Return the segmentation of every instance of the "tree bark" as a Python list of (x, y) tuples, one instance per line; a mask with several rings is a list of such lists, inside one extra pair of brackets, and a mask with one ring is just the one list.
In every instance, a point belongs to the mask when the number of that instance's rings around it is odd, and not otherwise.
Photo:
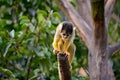
[(92, 23), (93, 23), (91, 15), (92, 15), (91, 12), (91, 7), (90, 0), (76, 0), (79, 14), (92, 29), (93, 25)]
[[(114, 7), (116, 3), (116, 0), (106, 0), (106, 1), (105, 5), (106, 3), (105, 8), (105, 24), (108, 25), (109, 22), (113, 11)], [(106, 27), (107, 27), (108, 26), (106, 26)]]
[(68, 60), (68, 55), (67, 55), (63, 53), (58, 53), (57, 56), (58, 61), (58, 65), (59, 77), (60, 80), (72, 80), (71, 75), (71, 67)]
[(108, 63), (107, 65), (108, 59), (108, 55), (107, 55), (108, 53), (106, 49), (107, 49), (107, 30), (105, 26), (104, 13), (104, 0), (93, 0), (91, 1), (92, 9), (92, 15), (94, 23), (94, 32), (93, 37), (92, 41), (93, 39), (93, 44), (91, 49), (89, 50), (90, 52), (88, 58), (89, 56), (89, 68), (90, 76), (90, 80), (110, 80), (108, 76), (108, 69), (107, 71)]

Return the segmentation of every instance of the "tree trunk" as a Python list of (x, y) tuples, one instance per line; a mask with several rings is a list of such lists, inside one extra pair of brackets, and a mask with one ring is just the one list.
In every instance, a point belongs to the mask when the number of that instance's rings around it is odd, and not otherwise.
[(106, 52), (101, 53), (103, 52), (101, 52), (102, 50), (99, 52), (93, 53), (89, 53), (89, 57), (88, 55), (89, 61), (89, 70), (90, 74), (89, 72), (90, 78), (90, 80), (110, 80), (112, 79), (109, 79), (108, 74), (108, 68), (107, 70), (108, 66), (107, 61), (108, 63), (108, 57), (107, 57), (104, 55), (101, 54), (106, 54)]
[(107, 68), (108, 57), (107, 54), (108, 54), (106, 49), (107, 45), (107, 35), (104, 23), (105, 23), (104, 20), (105, 22), (104, 17), (104, 6), (100, 6), (100, 5), (104, 5), (104, 0), (93, 0), (91, 1), (92, 7), (92, 15), (94, 23), (93, 22), (94, 26), (94, 30), (93, 37), (92, 48), (88, 51), (90, 51), (88, 58), (89, 58), (89, 68), (90, 76), (90, 80), (109, 80), (108, 78), (108, 74), (107, 76), (108, 73)]

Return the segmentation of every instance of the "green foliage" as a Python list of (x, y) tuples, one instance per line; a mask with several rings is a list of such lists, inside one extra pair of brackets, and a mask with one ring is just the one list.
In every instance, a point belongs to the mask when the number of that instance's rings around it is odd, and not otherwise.
[[(52, 44), (54, 33), (55, 35), (55, 29), (59, 22), (60, 23), (62, 18), (59, 12), (59, 10), (56, 4), (51, 0), (44, 0), (46, 1), (38, 0), (14, 0), (16, 1), (10, 0), (0, 0), (0, 26), (0, 60), (0, 79), (25, 80), (27, 77), (31, 80), (37, 80), (35, 79), (45, 80), (43, 79), (48, 80), (48, 79), (53, 80), (59, 80), (58, 76), (57, 63), (56, 57), (52, 52), (53, 49), (51, 44)], [(85, 49), (81, 49), (76, 52), (76, 58), (74, 59), (75, 63), (73, 63), (73, 75), (73, 79), (77, 80), (78, 79), (85, 80), (81, 76), (77, 77), (77, 72), (75, 72), (75, 69), (85, 65), (87, 64), (87, 61), (84, 61), (84, 58), (80, 59), (82, 52), (87, 53), (86, 48), (84, 47)], [(83, 46), (82, 45), (78, 37), (77, 37), (75, 41), (76, 44), (80, 43), (79, 48)], [(80, 64), (77, 63), (81, 62), (80, 63)], [(83, 64), (81, 63), (84, 62)]]
[(2, 68), (1, 66), (0, 68), (0, 72), (2, 72), (8, 75), (8, 76), (12, 76), (10, 77), (15, 78), (15, 76), (10, 70)]
[[(14, 80), (24, 80), (28, 77), (31, 80), (59, 80), (58, 76), (57, 61), (56, 57), (52, 52), (53, 48), (52, 47), (53, 35), (54, 37), (56, 27), (62, 20), (64, 16), (61, 15), (57, 6), (53, 0), (4, 0), (0, 0), (0, 80), (9, 80), (7, 79)], [(88, 61), (87, 56), (88, 51), (84, 44), (83, 43), (79, 38), (77, 35), (74, 41), (76, 45), (77, 48), (74, 60), (73, 59), (72, 70), (72, 79), (75, 80), (89, 80), (85, 78), (84, 78), (79, 75), (78, 70), (81, 66), (87, 66)], [(110, 36), (113, 35), (113, 32), (115, 21), (111, 21), (109, 31)], [(120, 28), (118, 24), (117, 30), (117, 34), (114, 39), (117, 41), (119, 37), (120, 32)], [(73, 5), (76, 6), (76, 4), (74, 0), (70, 0)], [(119, 71), (118, 65), (116, 65), (114, 69)], [(118, 59), (116, 57), (112, 59), (116, 61), (115, 63), (118, 64), (117, 60), (114, 59)], [(117, 77), (119, 78), (118, 73), (120, 72), (116, 72)]]
[[(0, 60), (1, 58), (0, 65), (0, 75), (2, 76), (1, 79), (21, 79), (19, 80), (23, 79), (23, 80), (27, 78), (27, 75), (30, 79), (35, 78), (33, 79), (41, 78), (45, 78), (47, 77), (52, 78), (53, 75), (57, 74), (57, 67), (56, 58), (52, 53), (52, 49), (51, 42), (52, 44), (53, 35), (55, 32), (55, 26), (61, 21), (60, 18), (60, 14), (54, 10), (53, 12), (53, 6), (52, 4), (50, 8), (49, 5), (50, 5), (49, 0), (45, 0), (47, 1), (45, 3), (40, 0), (34, 0), (26, 1), (22, 0), (18, 1), (8, 0), (2, 0), (0, 3), (1, 7), (0, 8), (1, 13), (0, 16), (0, 26), (1, 24), (0, 31)], [(30, 71), (29, 75), (26, 74)], [(36, 2), (39, 1), (40, 3)], [(55, 75), (54, 78), (56, 78)]]

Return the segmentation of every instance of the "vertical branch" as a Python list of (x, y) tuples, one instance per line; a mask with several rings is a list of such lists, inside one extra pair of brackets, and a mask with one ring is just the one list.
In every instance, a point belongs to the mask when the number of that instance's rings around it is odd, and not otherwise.
[(66, 54), (62, 53), (58, 53), (57, 56), (58, 62), (58, 66), (59, 76), (60, 80), (72, 80), (71, 77), (71, 72), (70, 68), (71, 68), (68, 60), (68, 56)]
[(107, 26), (109, 22), (113, 11), (115, 5), (117, 0), (106, 0), (105, 9), (105, 23)]
[(94, 22), (92, 22), (91, 11), (91, 7), (90, 0), (76, 0), (77, 2), (78, 7), (78, 11), (80, 15), (92, 29), (93, 25), (92, 23)]
[(26, 80), (29, 80), (30, 71), (31, 67), (31, 64), (33, 57), (32, 55), (31, 57), (29, 57), (27, 64), (27, 69)]

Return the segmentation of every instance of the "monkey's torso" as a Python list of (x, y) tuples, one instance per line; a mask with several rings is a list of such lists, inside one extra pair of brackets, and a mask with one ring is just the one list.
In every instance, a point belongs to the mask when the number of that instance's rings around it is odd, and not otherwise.
[[(64, 53), (68, 55), (69, 62), (71, 63), (75, 52), (76, 48), (73, 42), (75, 35), (75, 29), (74, 31), (72, 24), (70, 22), (66, 22), (66, 21), (62, 23), (60, 23), (57, 27), (56, 32), (54, 37), (53, 46), (54, 50), (58, 50), (56, 51)], [(64, 40), (64, 35), (68, 35), (69, 33), (69, 36), (65, 39)]]

